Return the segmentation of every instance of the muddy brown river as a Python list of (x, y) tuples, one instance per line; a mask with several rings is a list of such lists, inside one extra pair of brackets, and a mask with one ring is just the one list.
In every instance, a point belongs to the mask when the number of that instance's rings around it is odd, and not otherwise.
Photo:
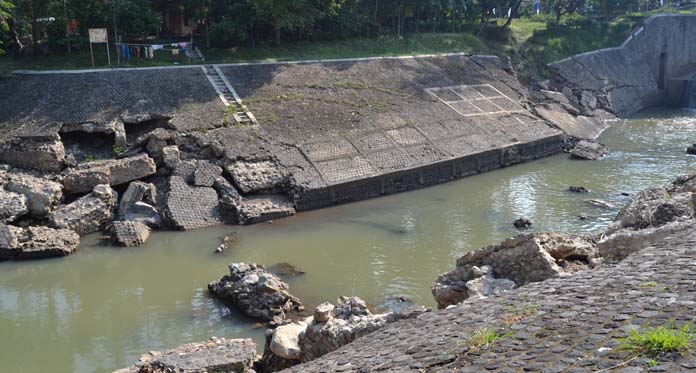
[[(252, 261), (269, 266), (284, 261), (303, 269), (307, 274), (287, 279), (293, 293), (310, 307), (326, 300), (334, 302), (339, 295), (359, 295), (379, 311), (392, 296), (403, 296), (430, 307), (435, 307), (429, 288), (436, 275), (452, 268), (457, 257), (470, 250), (502, 240), (519, 232), (511, 224), (517, 217), (526, 216), (534, 222), (533, 231), (594, 232), (605, 226), (619, 210), (598, 208), (583, 201), (589, 198), (601, 199), (620, 206), (630, 198), (621, 193), (634, 193), (646, 187), (667, 183), (677, 175), (696, 171), (696, 157), (685, 155), (685, 146), (696, 141), (696, 110), (652, 110), (628, 120), (615, 121), (600, 139), (612, 152), (605, 159), (596, 162), (571, 160), (564, 154), (412, 192), (310, 212), (275, 222), (246, 227), (228, 226), (190, 232), (157, 232), (142, 247), (125, 249), (102, 245), (96, 236), (85, 237), (77, 254), (63, 259), (0, 263), (0, 372), (105, 372), (134, 363), (143, 352), (164, 349), (211, 337), (254, 337), (262, 350), (263, 329), (253, 327), (255, 322), (207, 297), (206, 284), (225, 275), (229, 262)], [(224, 235), (236, 232), (239, 242), (227, 255), (213, 253)], [(591, 194), (575, 194), (567, 191), (569, 184), (591, 189)], [(579, 214), (589, 217), (580, 221)]]

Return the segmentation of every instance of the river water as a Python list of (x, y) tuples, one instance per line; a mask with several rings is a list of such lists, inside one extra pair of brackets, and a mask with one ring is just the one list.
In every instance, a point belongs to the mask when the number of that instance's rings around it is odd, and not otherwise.
[[(270, 265), (284, 261), (300, 267), (307, 274), (287, 279), (293, 293), (310, 307), (326, 300), (334, 302), (339, 295), (359, 295), (379, 310), (391, 296), (404, 296), (430, 307), (435, 307), (429, 287), (438, 274), (453, 268), (455, 259), (466, 252), (496, 242), (518, 233), (511, 222), (522, 215), (534, 221), (533, 231), (594, 232), (606, 225), (618, 210), (593, 207), (583, 200), (594, 197), (620, 205), (630, 198), (622, 195), (669, 182), (676, 175), (696, 171), (696, 158), (685, 155), (684, 147), (696, 140), (696, 110), (657, 110), (642, 113), (632, 119), (617, 121), (599, 138), (612, 152), (600, 162), (574, 161), (560, 155), (425, 189), (306, 213), (272, 223), (246, 227), (226, 226), (192, 232), (157, 232), (139, 248), (117, 248), (101, 245), (96, 236), (84, 238), (78, 253), (65, 259), (0, 263), (0, 372), (81, 372), (108, 371), (134, 363), (142, 352), (167, 348), (211, 337), (253, 337), (262, 348), (263, 329), (254, 327), (255, 322), (207, 297), (206, 284), (225, 275), (229, 262), (246, 261)], [(235, 232), (240, 240), (228, 255), (212, 254), (224, 235)], [(575, 194), (565, 191), (570, 184), (591, 188), (591, 194)], [(587, 214), (590, 219), (580, 220), (578, 214)]]

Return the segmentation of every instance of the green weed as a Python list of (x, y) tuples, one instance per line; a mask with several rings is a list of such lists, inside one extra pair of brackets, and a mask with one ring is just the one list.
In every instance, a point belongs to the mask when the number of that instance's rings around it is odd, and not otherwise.
[(676, 328), (673, 324), (666, 326), (661, 326), (640, 330), (634, 330), (630, 332), (628, 337), (623, 340), (621, 346), (622, 348), (640, 355), (654, 357), (664, 353), (673, 352), (681, 352), (689, 349), (694, 338), (694, 331), (692, 325), (686, 325), (680, 328)]

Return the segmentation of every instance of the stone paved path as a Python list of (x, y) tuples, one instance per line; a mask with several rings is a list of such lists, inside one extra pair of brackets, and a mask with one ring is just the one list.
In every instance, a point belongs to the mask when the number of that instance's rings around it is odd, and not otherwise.
[[(578, 273), (570, 277), (553, 279), (529, 285), (497, 297), (470, 301), (442, 311), (425, 314), (417, 319), (393, 324), (308, 364), (290, 368), (293, 372), (366, 371), (475, 372), (486, 371), (519, 372), (523, 371), (546, 372), (584, 372), (606, 370), (626, 372), (653, 371), (696, 371), (696, 354), (693, 349), (683, 354), (658, 358), (656, 366), (648, 366), (648, 358), (636, 357), (620, 348), (621, 340), (631, 328), (673, 324), (680, 326), (694, 322), (696, 317), (696, 226), (693, 230), (679, 234), (631, 256), (618, 264)], [(478, 349), (471, 346), (471, 335), (485, 328), (498, 331), (504, 337), (488, 347)]]

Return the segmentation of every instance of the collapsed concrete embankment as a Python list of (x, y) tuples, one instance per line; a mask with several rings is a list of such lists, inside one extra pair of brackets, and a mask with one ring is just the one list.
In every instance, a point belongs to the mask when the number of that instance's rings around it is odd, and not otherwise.
[(634, 31), (621, 46), (576, 55), (550, 65), (554, 72), (548, 85), (563, 93), (589, 114), (599, 109), (609, 111), (619, 116), (625, 116), (648, 107), (662, 105), (666, 103), (675, 106), (688, 107), (693, 99), (689, 96), (694, 93), (690, 86), (696, 72), (696, 51), (693, 47), (696, 42), (696, 15), (654, 15), (645, 21), (644, 25)]
[[(210, 69), (198, 67), (125, 71), (15, 75), (0, 82), (0, 151), (0, 184), (7, 196), (0, 207), (0, 223), (21, 226), (48, 226), (86, 234), (98, 231), (110, 232), (118, 245), (133, 246), (145, 242), (151, 229), (194, 229), (223, 223), (251, 224), (288, 216), (300, 211), (424, 187), (558, 153), (577, 138), (595, 138), (605, 127), (599, 120), (581, 115), (578, 108), (560, 93), (532, 92), (520, 84), (509, 61), (493, 56), (450, 55), (302, 63), (220, 65)], [(259, 122), (253, 125), (237, 122), (239, 115), (220, 91), (232, 88)], [(71, 253), (73, 249), (48, 251)]]

